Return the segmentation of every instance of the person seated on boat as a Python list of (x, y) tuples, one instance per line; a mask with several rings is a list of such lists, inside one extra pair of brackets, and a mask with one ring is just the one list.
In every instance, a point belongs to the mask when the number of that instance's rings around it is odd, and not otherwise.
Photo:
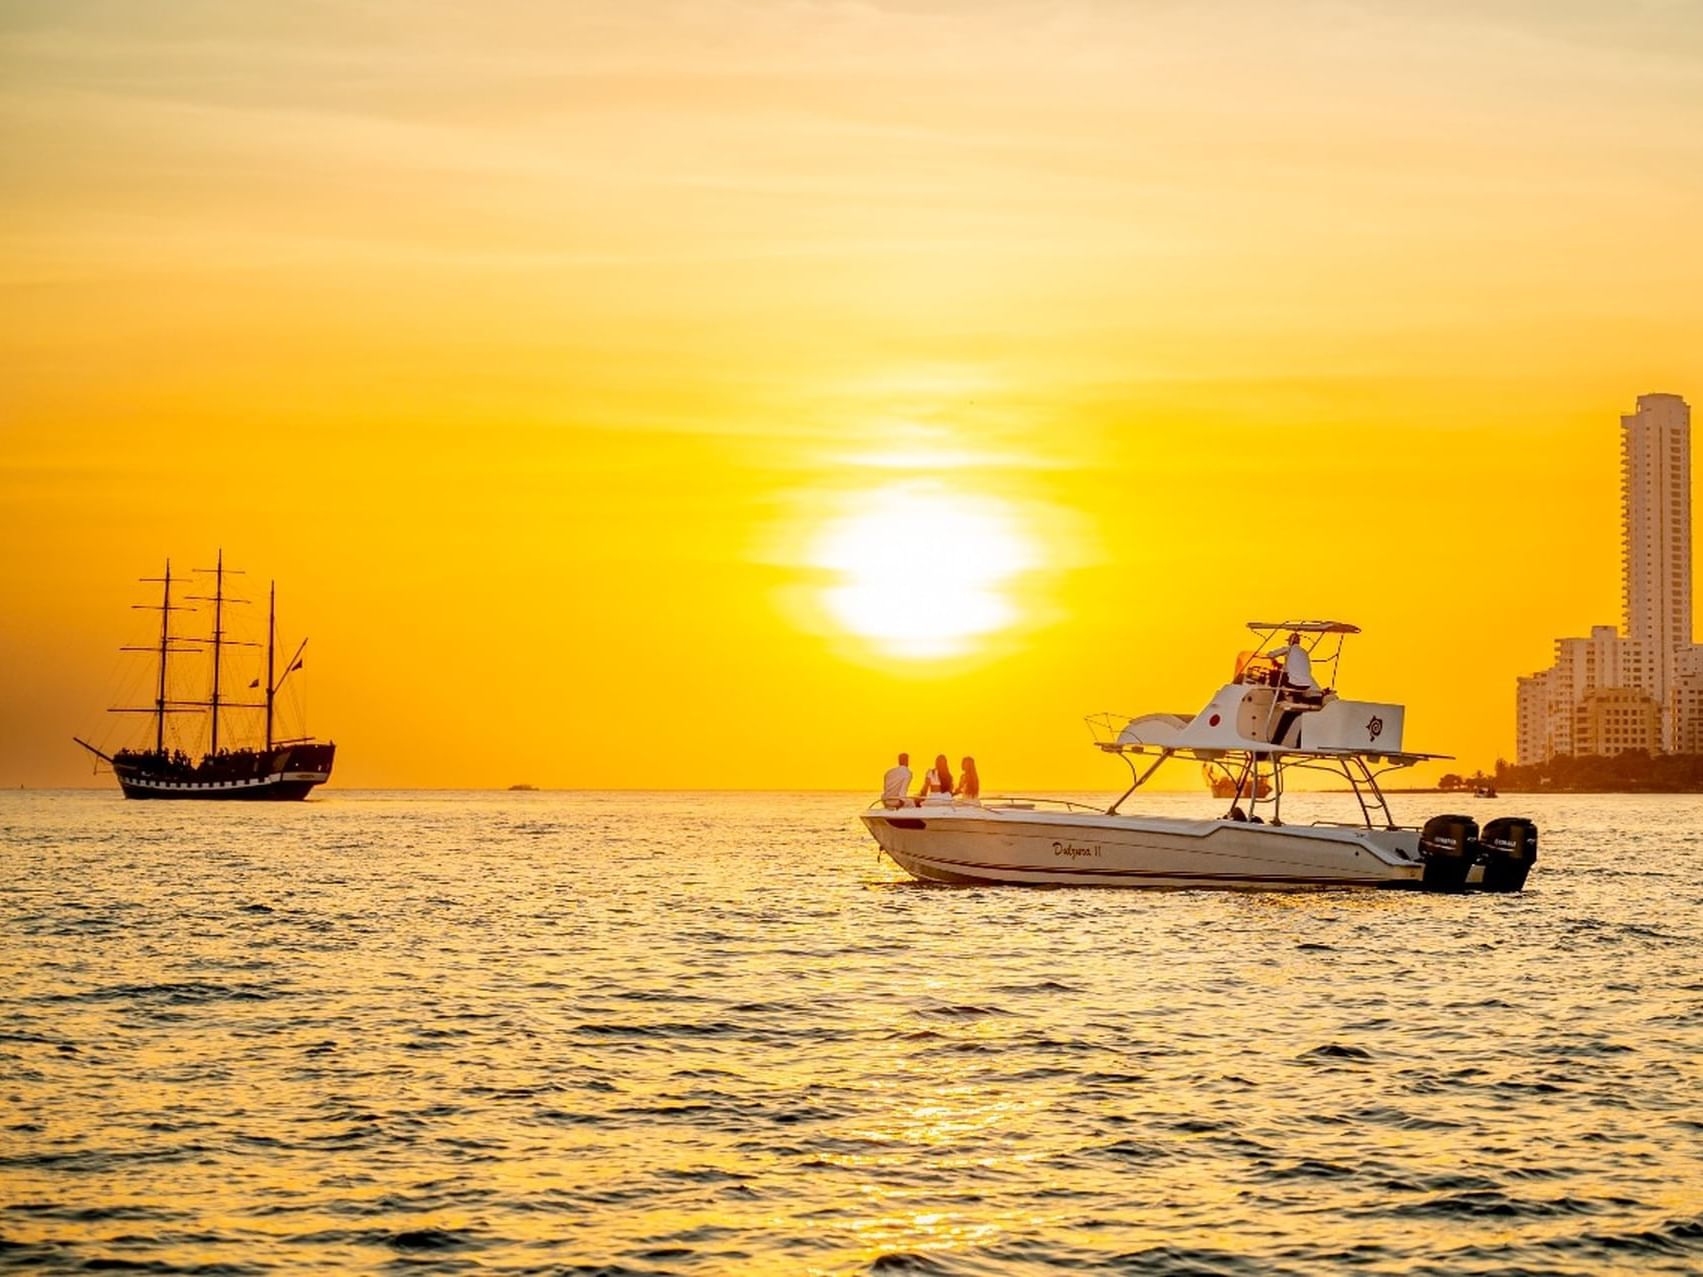
[(904, 805), (912, 776), (908, 763), (909, 759), (908, 753), (902, 752), (897, 755), (897, 764), (885, 772), (881, 800), (885, 808), (896, 809)]
[(973, 757), (966, 756), (962, 759), (959, 782), (952, 792), (954, 796), (971, 801), (978, 801), (980, 789), (979, 777)]
[(937, 755), (934, 765), (924, 773), (922, 790), (918, 800), (919, 804), (932, 795), (942, 795), (950, 797), (954, 790), (953, 780), (945, 754)]

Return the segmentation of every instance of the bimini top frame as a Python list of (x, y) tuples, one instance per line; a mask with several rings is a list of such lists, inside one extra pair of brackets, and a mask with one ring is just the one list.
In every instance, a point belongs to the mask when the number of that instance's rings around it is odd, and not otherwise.
[(1336, 621), (1298, 620), (1275, 623), (1260, 621), (1249, 621), (1246, 628), (1259, 634), (1270, 635), (1293, 632), (1322, 635), (1353, 635), (1362, 632), (1359, 627), (1351, 623)]
[(1258, 637), (1254, 649), (1238, 658), (1237, 677), (1243, 680), (1245, 668), (1252, 674), (1263, 662), (1268, 669), (1277, 669), (1289, 635), (1295, 635), (1315, 666), (1314, 675), (1323, 687), (1334, 687), (1340, 680), (1342, 651), (1346, 637), (1361, 633), (1360, 628), (1352, 623), (1329, 620), (1293, 620), (1284, 622), (1250, 621), (1246, 627)]

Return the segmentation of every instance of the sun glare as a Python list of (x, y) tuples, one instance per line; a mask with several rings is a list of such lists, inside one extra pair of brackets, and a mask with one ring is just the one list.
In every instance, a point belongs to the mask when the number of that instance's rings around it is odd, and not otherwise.
[(842, 627), (894, 654), (918, 659), (962, 652), (976, 638), (1012, 626), (1019, 618), (1006, 590), (1013, 578), (1034, 564), (1032, 548), (1006, 504), (990, 498), (954, 494), (932, 484), (896, 484), (860, 501), (860, 508), (828, 526), (815, 561), (839, 577), (826, 591), (827, 608)]

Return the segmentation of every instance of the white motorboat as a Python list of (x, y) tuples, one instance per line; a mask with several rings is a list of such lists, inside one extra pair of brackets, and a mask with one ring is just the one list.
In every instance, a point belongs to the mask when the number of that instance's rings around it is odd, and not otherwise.
[[(1378, 780), (1388, 772), (1444, 756), (1414, 752), (1403, 747), (1403, 705), (1340, 698), (1334, 687), (1344, 640), (1359, 628), (1335, 621), (1249, 622), (1260, 640), (1237, 660), (1236, 675), (1198, 714), (1097, 715), (1089, 719), (1098, 748), (1127, 762), (1133, 783), (1105, 809), (1059, 800), (1002, 797), (970, 802), (939, 794), (893, 807), (876, 802), (861, 818), (887, 856), (918, 880), (952, 883), (1287, 890), (1348, 887), (1511, 892), (1521, 890), (1537, 854), (1537, 826), (1522, 817), (1497, 817), (1481, 827), (1470, 816), (1442, 814), (1415, 828), (1397, 825)], [(1238, 780), (1227, 812), (1214, 820), (1126, 814), (1122, 807), (1167, 761), (1180, 758), (1222, 767)], [(1286, 782), (1297, 769), (1322, 771), (1345, 780), (1360, 818), (1351, 823), (1286, 824), (1282, 818)]]

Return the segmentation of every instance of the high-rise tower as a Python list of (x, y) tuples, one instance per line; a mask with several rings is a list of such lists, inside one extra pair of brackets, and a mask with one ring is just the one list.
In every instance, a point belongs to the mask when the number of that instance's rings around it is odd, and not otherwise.
[(1669, 393), (1639, 396), (1636, 413), (1622, 417), (1622, 476), (1624, 635), (1644, 643), (1650, 664), (1646, 689), (1662, 709), (1663, 748), (1675, 749), (1679, 717), (1677, 699), (1679, 668), (1692, 642), (1690, 475), (1690, 409), (1682, 397)]

